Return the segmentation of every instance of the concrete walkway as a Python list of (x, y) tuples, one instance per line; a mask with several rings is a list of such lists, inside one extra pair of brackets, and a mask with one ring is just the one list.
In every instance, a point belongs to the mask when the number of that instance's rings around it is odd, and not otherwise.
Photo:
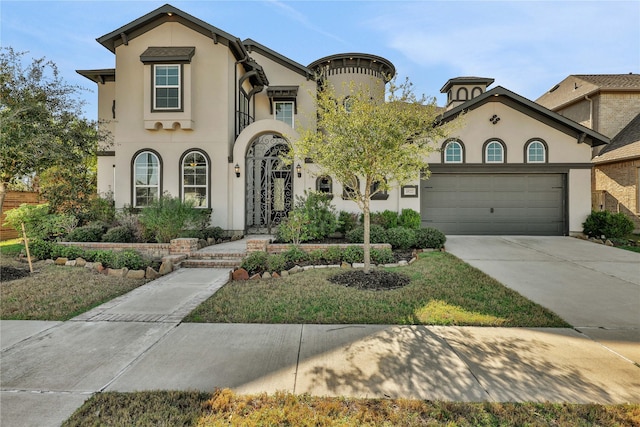
[[(604, 261), (589, 261), (590, 248), (600, 252), (601, 246), (569, 238), (533, 239), (526, 244), (516, 238), (497, 238), (492, 260), (484, 260), (490, 238), (455, 238), (448, 241), (447, 249), (487, 269), (490, 274), (508, 279), (517, 276), (511, 269), (539, 277), (529, 285), (546, 289), (546, 282), (557, 283), (559, 289), (570, 286), (553, 259), (559, 257), (542, 248), (551, 245), (560, 254), (584, 252), (579, 260), (565, 262), (581, 278), (613, 270), (608, 286), (623, 289), (602, 295), (590, 285), (579, 294), (583, 304), (590, 304), (589, 292), (622, 313), (610, 319), (578, 323), (567, 318), (558, 303), (554, 310), (579, 329), (552, 329), (347, 325), (181, 324), (180, 319), (227, 281), (228, 269), (181, 269), (67, 322), (0, 321), (1, 372), (0, 424), (10, 426), (57, 426), (95, 392), (163, 389), (212, 391), (217, 387), (229, 387), (241, 393), (274, 392), (278, 390), (319, 395), (373, 397), (405, 397), (459, 401), (536, 401), (613, 403), (640, 402), (640, 356), (638, 340), (628, 333), (638, 330), (637, 313), (623, 307), (640, 303), (637, 280), (626, 280), (640, 258), (626, 258), (626, 252), (610, 248), (610, 262), (625, 264), (616, 268)], [(618, 347), (608, 344), (590, 332), (593, 325), (618, 328), (593, 330), (622, 333)], [(524, 262), (536, 252), (529, 262), (546, 264), (533, 268)], [(627, 292), (626, 304), (617, 300), (619, 293)], [(532, 292), (534, 299), (546, 294), (541, 290)], [(520, 263), (512, 256), (516, 251), (521, 254)], [(625, 273), (622, 267), (637, 262)], [(515, 280), (507, 285), (519, 286)]]

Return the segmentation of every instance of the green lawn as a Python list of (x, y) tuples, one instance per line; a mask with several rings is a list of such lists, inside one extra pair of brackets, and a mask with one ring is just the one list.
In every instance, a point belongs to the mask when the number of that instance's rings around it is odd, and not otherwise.
[(507, 288), (485, 274), (446, 252), (422, 253), (418, 261), (409, 266), (396, 268), (390, 270), (406, 274), (411, 278), (411, 284), (399, 289), (383, 291), (360, 290), (330, 283), (326, 278), (339, 272), (335, 269), (311, 270), (284, 278), (276, 279), (230, 282), (190, 314), (184, 321), (191, 322), (243, 323), (370, 324), (400, 324), (467, 325), (515, 327), (566, 327), (571, 326), (556, 315)]
[[(8, 280), (4, 276), (0, 288), (0, 320), (67, 320), (94, 307), (132, 290), (148, 281), (144, 279), (131, 279), (112, 277), (103, 275), (94, 270), (78, 267), (69, 267), (50, 265), (46, 265), (42, 260), (34, 264), (34, 273), (25, 277), (14, 280)], [(25, 263), (16, 262), (13, 256), (0, 255), (0, 263), (3, 268), (9, 267), (29, 270)]]
[(163, 391), (128, 393), (108, 392), (95, 394), (64, 423), (63, 427), (82, 426), (177, 426), (418, 426), (640, 426), (640, 405), (618, 405), (527, 403), (471, 403), (428, 401), (404, 399), (368, 399), (316, 397), (283, 393), (242, 396), (225, 389), (214, 393)]

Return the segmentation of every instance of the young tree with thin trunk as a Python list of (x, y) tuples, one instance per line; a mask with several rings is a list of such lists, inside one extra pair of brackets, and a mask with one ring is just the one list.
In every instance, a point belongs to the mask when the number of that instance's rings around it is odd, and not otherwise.
[(317, 128), (302, 130), (300, 139), (294, 142), (294, 155), (299, 158), (310, 158), (323, 174), (331, 175), (345, 187), (347, 196), (358, 205), (364, 216), (364, 272), (370, 272), (370, 201), (375, 194), (419, 180), (421, 174), (428, 174), (427, 156), (436, 149), (435, 143), (446, 138), (455, 124), (440, 125), (437, 120), (440, 112), (434, 100), (414, 95), (412, 83), (408, 80), (398, 85), (392, 80), (388, 87), (387, 99), (377, 99), (367, 86), (357, 86), (353, 83), (339, 91), (327, 84), (317, 92)]

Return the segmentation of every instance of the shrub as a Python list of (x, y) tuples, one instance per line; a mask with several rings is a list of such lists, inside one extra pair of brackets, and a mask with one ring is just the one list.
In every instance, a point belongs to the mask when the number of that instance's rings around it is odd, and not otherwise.
[(124, 250), (117, 252), (112, 252), (113, 256), (111, 262), (113, 263), (108, 265), (108, 267), (116, 269), (127, 268), (131, 270), (138, 270), (146, 268), (150, 264), (149, 260), (145, 258), (137, 252), (133, 250)]
[(149, 206), (143, 208), (139, 216), (139, 220), (144, 227), (146, 231), (150, 233), (158, 243), (166, 243), (173, 239), (179, 237), (181, 232), (186, 229), (193, 228), (202, 220), (202, 213), (193, 207), (193, 201), (183, 201), (179, 198), (172, 197), (167, 193), (154, 202)]
[(105, 230), (103, 226), (99, 224), (92, 224), (76, 228), (67, 235), (66, 240), (72, 242), (97, 242), (101, 241)]
[(146, 242), (150, 240), (145, 238), (145, 231), (143, 226), (140, 222), (137, 214), (131, 214), (124, 210), (117, 215), (117, 225), (122, 226), (128, 227), (132, 231), (133, 235), (133, 242)]
[(297, 246), (291, 245), (286, 251), (282, 253), (288, 263), (297, 263), (309, 260), (308, 254)]
[(111, 251), (103, 250), (96, 250), (93, 254), (92, 262), (99, 262), (105, 267), (110, 267), (114, 268), (115, 252)]
[(350, 231), (356, 228), (358, 222), (359, 214), (345, 211), (340, 211), (338, 217), (338, 226), (337, 231), (345, 235)]
[(415, 230), (419, 229), (421, 225), (421, 215), (417, 211), (410, 209), (402, 209), (402, 210), (399, 216), (398, 223), (399, 226)]
[(318, 249), (309, 253), (309, 260), (310, 260), (312, 264), (320, 264), (326, 261), (325, 256), (325, 251), (320, 249)]
[(415, 247), (420, 248), (430, 248), (439, 249), (443, 247), (446, 240), (446, 236), (440, 231), (434, 228), (422, 228), (414, 231), (415, 235)]
[(416, 240), (415, 231), (404, 227), (397, 227), (387, 230), (387, 243), (391, 244), (394, 249), (406, 250), (414, 246)]
[(371, 250), (371, 259), (374, 264), (389, 264), (395, 262), (395, 258), (392, 250), (388, 248), (376, 249), (375, 248)]
[(211, 227), (207, 227), (203, 229), (203, 238), (206, 239), (212, 238), (217, 241), (218, 240), (224, 237), (224, 231), (221, 227), (215, 226)]
[(395, 228), (398, 224), (398, 214), (394, 211), (386, 210), (382, 212), (377, 212), (371, 213), (370, 219), (372, 224), (379, 225), (386, 229)]
[(71, 260), (76, 258), (85, 257), (85, 253), (84, 249), (76, 246), (62, 246), (61, 255), (62, 256)]
[(253, 252), (243, 259), (241, 267), (249, 272), (249, 274), (261, 273), (267, 270), (267, 266), (268, 256), (266, 252), (259, 251), (257, 252)]
[(329, 246), (324, 252), (324, 258), (328, 263), (332, 264), (336, 264), (341, 262), (342, 258), (342, 250), (340, 247), (336, 246)]
[(136, 241), (134, 231), (130, 227), (126, 226), (119, 226), (109, 229), (102, 237), (102, 241), (106, 242), (121, 243), (132, 243)]
[(599, 238), (604, 235), (607, 238), (621, 238), (631, 233), (634, 229), (634, 225), (632, 221), (622, 213), (612, 213), (608, 211), (592, 211), (583, 224), (584, 229), (584, 233), (591, 237), (595, 237)]
[(77, 219), (71, 215), (50, 213), (49, 204), (34, 205), (22, 204), (17, 208), (6, 211), (5, 224), (11, 227), (20, 233), (22, 232), (22, 223), (24, 223), (27, 236), (31, 239), (51, 240), (70, 233), (74, 229), (77, 224)]
[(344, 251), (342, 255), (342, 261), (352, 264), (355, 263), (359, 263), (363, 262), (364, 258), (364, 251), (362, 247), (358, 246), (348, 246)]
[(35, 258), (42, 260), (51, 258), (52, 249), (55, 244), (52, 242), (39, 239), (29, 240), (29, 247), (30, 255)]
[[(370, 224), (370, 243), (387, 243), (387, 231), (382, 226), (375, 224)], [(355, 229), (350, 231), (346, 236), (346, 240), (351, 243), (364, 243), (364, 227), (359, 227)]]
[(89, 199), (83, 213), (83, 219), (87, 222), (94, 222), (98, 221), (111, 224), (115, 221), (116, 211), (112, 193), (108, 193), (104, 198), (97, 195)]
[(274, 272), (280, 272), (285, 269), (287, 262), (285, 258), (282, 254), (272, 254), (267, 257), (267, 271)]
[(297, 245), (304, 241), (311, 239), (310, 234), (308, 231), (307, 226), (310, 220), (306, 212), (298, 210), (294, 210), (288, 213), (288, 217), (281, 221), (276, 232), (276, 240)]
[(308, 236), (308, 240), (315, 240), (322, 239), (335, 232), (338, 226), (335, 209), (331, 204), (331, 200), (323, 193), (305, 190), (304, 197), (297, 196), (296, 208), (303, 212), (309, 221), (306, 225), (306, 233)]

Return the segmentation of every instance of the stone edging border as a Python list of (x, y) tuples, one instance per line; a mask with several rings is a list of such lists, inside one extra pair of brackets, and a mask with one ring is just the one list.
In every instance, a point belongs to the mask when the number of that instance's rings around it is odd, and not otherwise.
[[(241, 268), (236, 268), (230, 272), (230, 280), (234, 281), (255, 280), (278, 278), (287, 277), (294, 274), (314, 269), (325, 269), (330, 268), (337, 269), (364, 268), (364, 263), (355, 263), (351, 264), (344, 262), (337, 264), (328, 265), (324, 264), (320, 265), (311, 265), (301, 266), (297, 265), (287, 270), (283, 270), (280, 272), (265, 272), (261, 275), (257, 273), (251, 276), (249, 276), (248, 272)], [(417, 253), (424, 252), (433, 252), (437, 251), (444, 252), (445, 248), (444, 247), (440, 249), (425, 249), (417, 250), (415, 255), (408, 261), (402, 260), (397, 263), (373, 265), (371, 266), (375, 268), (388, 268), (408, 266), (414, 263), (417, 259)]]

